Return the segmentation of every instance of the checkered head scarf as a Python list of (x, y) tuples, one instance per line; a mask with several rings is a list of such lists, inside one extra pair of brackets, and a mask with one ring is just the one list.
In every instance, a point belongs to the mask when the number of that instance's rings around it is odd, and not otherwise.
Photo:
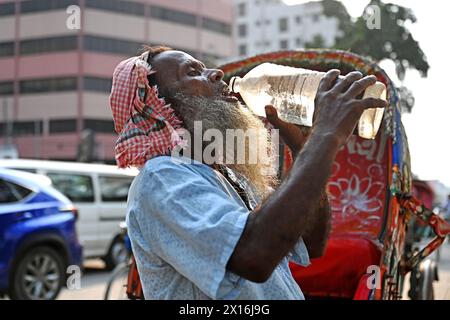
[(165, 102), (164, 98), (159, 97), (157, 86), (150, 87), (147, 76), (155, 72), (147, 62), (149, 53), (148, 51), (139, 56), (130, 58), (119, 63), (113, 74), (112, 89), (109, 99), (115, 125), (115, 129), (119, 136), (115, 148), (115, 156), (118, 167), (123, 168), (133, 166), (140, 167), (144, 165), (147, 160), (160, 155), (170, 155), (173, 148), (182, 143), (180, 130), (184, 130), (182, 122), (175, 114), (173, 109)]

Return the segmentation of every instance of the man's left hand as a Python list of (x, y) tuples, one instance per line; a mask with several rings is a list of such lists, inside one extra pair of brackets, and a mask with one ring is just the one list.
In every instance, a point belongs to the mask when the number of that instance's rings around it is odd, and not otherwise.
[(272, 105), (266, 105), (265, 109), (267, 120), (273, 125), (275, 129), (278, 129), (281, 136), (283, 140), (291, 150), (294, 156), (301, 150), (303, 146), (306, 142), (310, 134), (311, 128), (298, 125), (286, 122), (280, 119), (278, 116), (277, 110)]

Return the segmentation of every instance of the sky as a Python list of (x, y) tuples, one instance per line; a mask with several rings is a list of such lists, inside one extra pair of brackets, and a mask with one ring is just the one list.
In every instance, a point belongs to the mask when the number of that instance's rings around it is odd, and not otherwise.
[[(450, 27), (450, 1), (442, 0), (383, 0), (388, 2), (411, 8), (417, 17), (417, 22), (407, 26), (427, 56), (430, 68), (427, 78), (421, 78), (417, 71), (408, 71), (403, 84), (413, 91), (415, 98), (415, 105), (411, 114), (404, 114), (402, 118), (408, 137), (412, 164), (412, 170), (421, 180), (439, 180), (450, 187), (450, 51), (449, 39)], [(370, 0), (342, 0), (348, 11), (353, 17), (360, 16), (364, 8)], [(400, 84), (395, 74), (393, 63), (386, 62), (381, 65), (395, 82)], [(284, 0), (289, 4), (308, 2), (308, 0)]]

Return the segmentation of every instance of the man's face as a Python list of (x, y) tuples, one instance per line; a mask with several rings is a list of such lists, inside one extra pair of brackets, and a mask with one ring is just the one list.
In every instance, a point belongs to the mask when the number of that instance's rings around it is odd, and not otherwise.
[[(151, 62), (156, 71), (155, 78), (159, 88), (160, 95), (164, 97), (183, 122), (192, 139), (199, 139), (201, 150), (194, 150), (194, 154), (199, 153), (203, 156), (209, 141), (203, 140), (205, 132), (211, 129), (220, 132), (223, 138), (222, 153), (215, 154), (217, 162), (224, 163), (228, 159), (224, 155), (232, 154), (233, 163), (227, 162), (227, 166), (251, 181), (261, 195), (265, 195), (268, 190), (267, 185), (274, 182), (271, 165), (260, 161), (255, 164), (245, 160), (250, 158), (250, 154), (257, 154), (257, 147), (263, 145), (262, 150), (270, 150), (268, 132), (261, 121), (239, 102), (237, 98), (231, 95), (227, 85), (222, 79), (224, 75), (221, 70), (213, 69), (207, 69), (204, 64), (184, 52), (176, 51), (166, 51), (157, 55)], [(260, 134), (256, 143), (250, 143), (250, 139), (235, 143), (234, 139), (227, 143), (226, 138), (228, 129), (246, 131), (253, 131)], [(236, 150), (242, 146), (244, 150), (245, 159), (237, 159), (240, 153)], [(201, 129), (197, 131), (195, 125), (201, 122)], [(193, 143), (192, 148), (195, 149), (197, 143)], [(239, 142), (244, 144), (238, 146)]]
[(204, 64), (186, 53), (179, 51), (165, 51), (156, 56), (152, 61), (152, 65), (157, 71), (155, 75), (161, 95), (165, 97), (170, 101), (171, 96), (176, 93), (180, 93), (187, 96), (196, 96), (210, 98), (219, 98), (229, 102), (238, 102), (237, 98), (231, 96), (227, 85), (223, 80), (224, 73), (220, 70), (216, 69), (207, 69)]

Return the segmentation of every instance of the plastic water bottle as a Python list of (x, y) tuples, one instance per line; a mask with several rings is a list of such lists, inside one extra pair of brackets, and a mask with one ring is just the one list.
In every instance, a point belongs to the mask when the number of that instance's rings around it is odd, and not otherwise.
[[(321, 80), (326, 73), (299, 68), (288, 67), (270, 63), (263, 63), (250, 71), (243, 78), (237, 77), (233, 77), (230, 81), (230, 88), (232, 92), (239, 93), (247, 105), (254, 114), (265, 117), (265, 105), (272, 105), (277, 109), (280, 119), (288, 122), (311, 127), (313, 122), (314, 106), (314, 101)], [(366, 109), (359, 120), (358, 129), (358, 133), (360, 137), (368, 139), (374, 139), (380, 127), (384, 112), (384, 108)], [(386, 86), (380, 82), (376, 82), (375, 84), (367, 88), (364, 94), (363, 98), (373, 97), (386, 100)]]

